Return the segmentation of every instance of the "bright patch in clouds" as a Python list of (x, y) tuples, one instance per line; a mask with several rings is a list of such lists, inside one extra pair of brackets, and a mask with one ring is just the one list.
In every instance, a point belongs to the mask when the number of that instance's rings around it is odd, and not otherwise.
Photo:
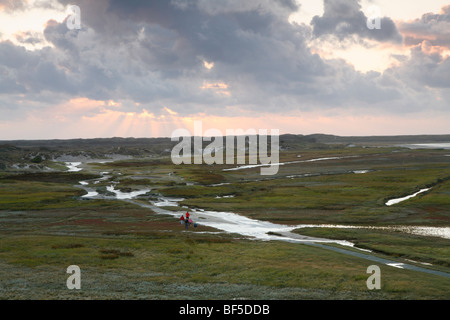
[(292, 22), (303, 23), (309, 25), (313, 17), (317, 15), (322, 15), (324, 11), (323, 1), (313, 0), (302, 0), (300, 1), (298, 0), (296, 1), (300, 6), (299, 10), (293, 13), (289, 17), (289, 21)]
[(383, 16), (388, 16), (395, 20), (410, 20), (420, 18), (423, 14), (431, 12), (439, 12), (442, 7), (449, 4), (448, 0), (421, 0), (417, 1), (405, 0), (364, 0), (360, 2), (364, 11), (370, 6), (375, 5), (379, 7)]
[(209, 70), (213, 68), (214, 67), (214, 63), (212, 62), (208, 62), (205, 60), (203, 60), (203, 64), (205, 68)]
[(199, 88), (204, 89), (227, 89), (228, 87), (228, 85), (224, 83), (205, 83)]
[[(34, 0), (29, 0), (23, 8), (17, 11), (13, 11), (7, 10), (4, 6), (0, 8), (0, 17), (1, 25), (0, 29), (1, 41), (9, 40), (16, 44), (21, 45), (29, 49), (39, 49), (49, 44), (42, 35), (43, 32), (46, 26), (48, 21), (52, 19), (56, 21), (61, 22), (67, 17), (68, 13), (67, 8), (57, 1), (49, 0), (50, 1)], [(35, 43), (28, 43), (24, 41), (17, 41), (25, 36), (30, 35), (37, 35), (41, 35), (39, 39), (43, 42)]]
[(164, 110), (168, 113), (173, 116), (177, 115), (178, 113), (166, 107), (164, 107)]

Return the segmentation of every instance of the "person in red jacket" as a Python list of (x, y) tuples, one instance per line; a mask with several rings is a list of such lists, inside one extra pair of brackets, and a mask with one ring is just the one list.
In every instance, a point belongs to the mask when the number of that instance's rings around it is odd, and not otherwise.
[(186, 214), (186, 219), (190, 219), (189, 218), (190, 215), (188, 211)]

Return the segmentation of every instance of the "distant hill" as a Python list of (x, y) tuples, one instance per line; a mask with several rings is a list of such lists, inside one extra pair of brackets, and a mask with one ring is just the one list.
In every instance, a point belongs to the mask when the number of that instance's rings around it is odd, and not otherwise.
[(450, 142), (450, 135), (409, 135), (387, 136), (339, 136), (320, 134), (315, 134), (307, 136), (317, 141), (315, 142), (322, 143), (343, 143), (366, 144), (368, 143), (373, 144), (392, 144), (427, 143)]
[[(325, 134), (312, 134), (308, 135), (296, 134), (284, 134), (279, 137), (287, 141), (299, 142), (342, 143), (357, 142), (362, 143), (366, 142), (405, 143), (423, 143), (446, 142), (450, 142), (450, 134), (442, 135), (406, 135), (384, 136), (341, 136)], [(53, 147), (82, 146), (95, 146), (99, 147), (104, 146), (121, 145), (136, 146), (144, 144), (150, 144), (154, 145), (172, 143), (169, 137), (149, 138), (136, 138), (130, 137), (126, 138), (118, 137), (110, 138), (76, 139), (60, 139), (38, 140), (0, 140), (0, 145), (11, 145), (23, 147), (34, 147), (39, 146), (53, 148)]]
[[(58, 139), (46, 140), (18, 140), (0, 141), (0, 152), (11, 151), (19, 149), (33, 151), (55, 151), (68, 152), (93, 151), (100, 153), (111, 153), (129, 155), (133, 155), (137, 148), (142, 149), (147, 152), (158, 153), (165, 152), (179, 142), (173, 142), (169, 137), (153, 138), (128, 138), (114, 137), (112, 138), (78, 139), (72, 139), (62, 140)], [(336, 144), (377, 145), (384, 144), (388, 145), (397, 144), (429, 143), (450, 142), (450, 135), (410, 135), (388, 136), (341, 136), (322, 134), (313, 134), (309, 135), (295, 134), (284, 134), (280, 136), (280, 144), (283, 145), (326, 144)], [(203, 144), (209, 144), (208, 141)]]
[[(156, 157), (169, 155), (172, 149), (178, 142), (167, 137), (157, 138), (126, 138), (115, 137), (111, 138), (83, 139), (24, 140), (0, 141), (0, 171), (17, 164), (29, 165), (33, 167), (42, 168), (52, 160), (65, 159), (106, 159), (118, 159), (125, 157)], [(299, 134), (283, 134), (279, 140), (281, 150), (301, 150), (307, 148), (331, 148), (337, 145), (348, 146), (383, 146), (409, 144), (450, 142), (450, 135), (423, 135), (381, 136), (341, 136), (322, 134), (303, 135)], [(203, 141), (203, 148), (211, 142)]]

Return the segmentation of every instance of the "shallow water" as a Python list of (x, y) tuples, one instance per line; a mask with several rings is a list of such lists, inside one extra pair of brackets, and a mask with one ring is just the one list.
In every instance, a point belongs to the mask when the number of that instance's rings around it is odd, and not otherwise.
[(82, 168), (77, 167), (83, 163), (79, 162), (66, 162), (65, 164), (68, 169), (67, 173), (68, 172), (77, 172), (82, 170)]
[[(230, 212), (209, 211), (200, 209), (187, 210), (190, 214), (190, 218), (200, 226), (209, 226), (229, 233), (233, 233), (251, 237), (258, 240), (279, 240), (293, 242), (337, 243), (342, 245), (353, 246), (353, 244), (347, 241), (334, 240), (295, 235), (295, 237), (283, 236), (280, 233), (287, 233), (296, 228), (296, 226), (280, 225), (265, 221), (261, 221), (253, 219)], [(176, 212), (162, 209), (161, 207), (168, 206), (179, 206), (178, 201), (183, 200), (179, 198), (171, 198), (161, 197), (156, 201), (150, 201), (151, 205), (157, 207), (156, 213), (171, 215), (179, 219), (185, 212), (178, 211)], [(278, 234), (268, 234), (268, 232), (276, 233)]]
[[(347, 246), (353, 246), (352, 242), (302, 236), (290, 233), (294, 229), (313, 227), (322, 228), (344, 228), (377, 229), (392, 230), (419, 235), (440, 237), (450, 239), (450, 228), (444, 227), (399, 226), (386, 227), (357, 226), (320, 224), (282, 225), (260, 220), (253, 219), (230, 212), (225, 212), (209, 211), (201, 209), (192, 209), (182, 206), (189, 211), (193, 220), (201, 225), (209, 226), (226, 232), (239, 234), (245, 236), (249, 236), (261, 240), (279, 240), (295, 242), (336, 243)], [(163, 207), (180, 207), (179, 202), (185, 200), (182, 198), (172, 198), (160, 196), (157, 201), (149, 201), (150, 205), (145, 205), (140, 202), (132, 202), (139, 205), (150, 208), (157, 213), (166, 214), (179, 218), (186, 211), (172, 211), (163, 209)], [(131, 200), (141, 195), (148, 193), (151, 188), (129, 192), (124, 192), (115, 189), (114, 185), (112, 184), (106, 188), (110, 192), (114, 193), (116, 199), (123, 200)], [(100, 195), (95, 191), (87, 187), (88, 181), (79, 181), (80, 185), (88, 192), (83, 198), (101, 198), (110, 199), (111, 197)], [(385, 205), (390, 205), (410, 198), (422, 192), (428, 191), (430, 189), (423, 189), (418, 192), (410, 196), (388, 201)], [(102, 177), (94, 181), (94, 183), (108, 178), (108, 172), (102, 172)], [(312, 159), (306, 161), (318, 161), (331, 158), (321, 158), (319, 159)], [(361, 170), (357, 173), (366, 173), (368, 170)], [(76, 167), (79, 163), (71, 164), (77, 169), (82, 170)], [(223, 198), (230, 198), (233, 196), (224, 196)]]
[(437, 227), (415, 226), (387, 226), (383, 227), (371, 226), (365, 226), (343, 225), (321, 224), (303, 224), (301, 225), (297, 225), (296, 228), (327, 228), (350, 229), (362, 229), (379, 230), (396, 231), (418, 235), (438, 237), (448, 239), (450, 239), (450, 227)]
[(411, 195), (406, 196), (401, 198), (392, 199), (386, 202), (385, 204), (386, 206), (390, 206), (404, 201), (414, 197), (421, 193), (425, 192), (431, 189), (429, 188), (424, 188), (426, 189), (421, 189), (421, 190)]
[(409, 144), (401, 145), (399, 146), (406, 147), (412, 149), (450, 149), (450, 143), (424, 143), (420, 144)]
[[(362, 249), (354, 246), (354, 244), (348, 241), (315, 238), (301, 235), (295, 233), (291, 233), (294, 229), (310, 227), (351, 228), (381, 229), (385, 229), (427, 236), (435, 236), (450, 239), (450, 228), (405, 226), (387, 227), (372, 227), (329, 225), (280, 225), (265, 221), (260, 221), (229, 212), (224, 212), (208, 211), (201, 209), (196, 209), (190, 210), (187, 206), (182, 206), (187, 210), (175, 212), (161, 208), (165, 206), (179, 206), (178, 202), (184, 200), (183, 198), (173, 198), (161, 197), (156, 201), (150, 201), (149, 204), (133, 200), (137, 196), (146, 194), (152, 189), (145, 189), (126, 193), (115, 189), (113, 184), (106, 189), (115, 194), (115, 197), (100, 195), (87, 186), (89, 182), (85, 181), (80, 181), (80, 186), (89, 193), (81, 197), (86, 198), (118, 199), (132, 203), (151, 210), (156, 213), (170, 215), (178, 219), (188, 210), (192, 220), (200, 226), (209, 226), (227, 232), (251, 237), (256, 240), (268, 241), (273, 240), (307, 244), (353, 256), (359, 257), (394, 267), (414, 270), (448, 277), (448, 274), (437, 271), (422, 268), (389, 260), (379, 258), (369, 255), (332, 246), (325, 245), (327, 244), (334, 243), (355, 248), (361, 251), (371, 252), (370, 250)], [(94, 183), (108, 178), (107, 172), (102, 172), (103, 177), (94, 181)], [(199, 231), (199, 233), (208, 233), (208, 231)]]
[(82, 196), (82, 198), (90, 198), (95, 197), (99, 195), (98, 192), (94, 191), (88, 191), (88, 193), (87, 194)]
[(106, 188), (108, 191), (113, 193), (116, 195), (116, 199), (122, 200), (127, 199), (132, 199), (138, 196), (145, 194), (151, 190), (152, 189), (147, 189), (129, 192), (123, 192), (119, 190), (116, 190), (113, 185), (111, 185)]
[[(291, 231), (295, 229), (312, 227), (321, 228), (335, 228), (372, 229), (396, 231), (418, 235), (439, 237), (447, 239), (450, 239), (450, 227), (436, 227), (414, 226), (388, 226), (384, 227), (366, 226), (320, 224), (281, 225), (265, 221), (261, 221), (253, 219), (230, 212), (207, 211), (202, 209), (195, 209), (190, 211), (192, 219), (196, 219), (199, 223), (219, 229), (227, 232), (250, 236), (263, 240), (284, 240), (299, 241), (292, 238), (266, 234), (268, 232), (283, 233)], [(160, 207), (164, 204), (169, 204), (173, 206), (178, 206), (177, 201), (182, 201), (179, 199), (162, 197), (156, 202), (150, 202)], [(347, 245), (351, 245), (351, 243), (346, 241), (337, 241), (325, 239), (321, 239), (316, 242), (332, 242)], [(167, 211), (168, 214), (179, 217), (182, 213), (179, 212)], [(305, 240), (314, 241), (312, 237), (305, 237)]]
[[(313, 227), (317, 228), (368, 229), (398, 231), (412, 234), (450, 239), (450, 227), (401, 226), (388, 226), (384, 227), (344, 225), (318, 224), (282, 225), (260, 220), (253, 219), (230, 212), (226, 212), (210, 211), (202, 209), (193, 209), (183, 206), (191, 214), (191, 218), (200, 225), (209, 226), (226, 232), (239, 234), (245, 236), (249, 236), (261, 240), (280, 240), (294, 242), (336, 243), (348, 246), (353, 246), (352, 242), (301, 236), (290, 237), (289, 234), (293, 229), (309, 228)], [(167, 214), (178, 218), (186, 212), (184, 211), (172, 211), (163, 209), (163, 207), (180, 207), (179, 202), (185, 200), (182, 198), (170, 198), (161, 196), (155, 201), (149, 201), (149, 206), (138, 202), (132, 202), (139, 205), (150, 208), (154, 211), (161, 214)], [(152, 189), (146, 189), (129, 192), (123, 192), (116, 190), (112, 184), (106, 189), (115, 194), (115, 198), (121, 200), (131, 200), (150, 191)], [(89, 193), (81, 197), (84, 198), (97, 197), (109, 198), (87, 188), (83, 188)], [(80, 182), (82, 187), (86, 186)], [(274, 234), (267, 234), (271, 232)]]
[(183, 198), (171, 198), (173, 199), (163, 198), (162, 197), (157, 199), (159, 200), (157, 201), (150, 202), (154, 205), (158, 207), (177, 207), (179, 206), (178, 201), (182, 201), (185, 199)]
[(223, 171), (233, 171), (247, 169), (266, 166), (279, 166), (291, 164), (302, 163), (315, 162), (320, 161), (333, 160), (357, 157), (355, 156), (348, 156), (346, 157), (328, 157), (311, 159), (307, 160), (303, 160), (286, 162), (277, 163), (263, 164), (245, 165), (232, 168), (223, 169)]

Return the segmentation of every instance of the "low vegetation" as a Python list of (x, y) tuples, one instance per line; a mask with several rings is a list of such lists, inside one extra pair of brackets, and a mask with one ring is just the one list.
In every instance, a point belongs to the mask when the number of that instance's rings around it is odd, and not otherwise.
[[(278, 241), (257, 241), (204, 226), (186, 231), (177, 219), (125, 201), (82, 198), (86, 193), (78, 181), (88, 181), (90, 187), (103, 195), (112, 195), (105, 189), (114, 182), (116, 190), (128, 191), (149, 188), (150, 192), (135, 200), (145, 205), (162, 195), (181, 198), (180, 206), (238, 213), (252, 218), (290, 225), (311, 224), (357, 225), (362, 229), (318, 228), (299, 228), (294, 232), (310, 236), (351, 241), (359, 248), (371, 250), (373, 255), (450, 273), (449, 239), (367, 228), (406, 225), (415, 226), (448, 227), (450, 215), (450, 160), (447, 150), (412, 150), (394, 146), (379, 140), (355, 140), (349, 148), (350, 138), (335, 138), (321, 135), (301, 136), (282, 136), (280, 161), (298, 161), (281, 167), (275, 176), (260, 176), (260, 168), (231, 171), (222, 171), (236, 165), (172, 165), (168, 150), (173, 145), (166, 139), (153, 140), (151, 146), (149, 140), (123, 139), (82, 141), (24, 142), (8, 142), (0, 147), (0, 299), (309, 299), (449, 299), (449, 278), (381, 265), (383, 289), (370, 291), (366, 287), (367, 269), (373, 262), (308, 245)], [(67, 157), (100, 158), (117, 155), (130, 158), (105, 163), (85, 162), (81, 172), (67, 172), (63, 162), (52, 160)], [(77, 291), (66, 289), (67, 266), (78, 265), (82, 273), (82, 289)], [(385, 205), (386, 200), (411, 194), (427, 186), (431, 190), (405, 202), (389, 207)], [(300, 162), (323, 157), (344, 157), (332, 161)], [(281, 233), (269, 231), (270, 235), (282, 237)]]

